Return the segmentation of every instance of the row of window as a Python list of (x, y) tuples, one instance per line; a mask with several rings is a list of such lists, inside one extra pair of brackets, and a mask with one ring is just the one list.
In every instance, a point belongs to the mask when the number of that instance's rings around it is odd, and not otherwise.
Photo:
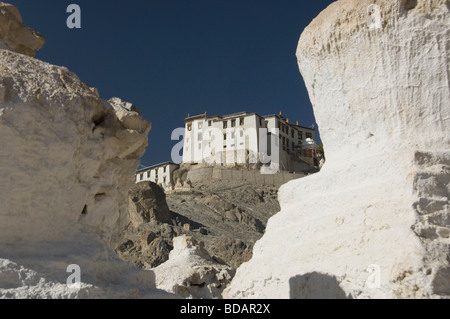
[[(140, 174), (138, 180), (139, 181), (145, 180), (144, 179), (144, 175), (142, 174)], [(163, 177), (163, 183), (166, 184), (167, 178), (168, 177)], [(158, 184), (158, 177), (156, 177), (154, 182), (157, 184)]]
[[(146, 171), (148, 172), (144, 172), (139, 174), (140, 178), (141, 181), (144, 177), (144, 174), (147, 173), (147, 178), (150, 178), (150, 171)], [(164, 166), (163, 169), (163, 173), (166, 173), (167, 169), (167, 166)], [(155, 177), (158, 178), (158, 170), (155, 170)]]
[[(198, 145), (198, 150), (201, 151), (202, 149), (202, 145), (200, 142)], [(186, 152), (190, 151), (189, 150), (189, 146), (186, 146)], [(239, 143), (240, 147), (241, 146), (245, 144), (242, 142)], [(235, 147), (236, 144), (231, 144), (230, 147)], [(223, 148), (227, 148), (227, 145), (223, 145)], [(212, 144), (208, 143), (208, 147), (211, 147), (211, 145)]]
[[(244, 131), (240, 130), (242, 131), (239, 131), (239, 135), (241, 139), (244, 135)], [(230, 135), (231, 135), (231, 139), (234, 139), (235, 137), (235, 132), (231, 132)], [(227, 133), (224, 133), (223, 136), (224, 136), (224, 140), (227, 140)]]
[[(203, 141), (203, 133), (198, 133), (197, 137), (197, 141), (199, 142)], [(244, 135), (244, 131), (242, 130), (240, 131), (239, 132), (239, 136), (242, 138)], [(231, 132), (230, 135), (231, 135), (231, 139), (234, 139), (235, 137), (235, 132)], [(224, 133), (223, 136), (224, 136), (224, 140), (227, 140), (227, 133)], [(209, 137), (213, 136), (212, 135), (212, 131), (209, 131)], [(186, 139), (186, 144), (189, 144), (189, 138)]]
[[(244, 125), (245, 118), (244, 120), (243, 116), (242, 118), (239, 118), (239, 125), (242, 126)], [(232, 119), (231, 122), (231, 127), (236, 127), (236, 119)], [(224, 129), (228, 128), (228, 121), (223, 121), (223, 127)], [(208, 121), (208, 126), (210, 126), (212, 125), (212, 121)]]
[[(297, 132), (298, 139), (301, 140), (303, 139), (303, 132), (301, 131), (297, 131), (289, 127), (288, 125), (281, 123), (281, 121), (278, 121), (278, 126), (282, 132), (288, 135), (290, 134), (293, 139), (295, 136), (295, 132)], [(312, 133), (306, 133), (305, 136), (307, 138), (312, 138)]]
[[(299, 141), (298, 143), (301, 144), (302, 142), (303, 132), (299, 131), (298, 133)], [(197, 140), (199, 142), (201, 142), (203, 139), (203, 133), (198, 133)], [(283, 136), (279, 135), (279, 138), (283, 140), (283, 145), (285, 145), (286, 138)], [(223, 137), (224, 141), (228, 140), (227, 139), (228, 134), (224, 132)], [(306, 133), (306, 138), (312, 138), (312, 133)], [(235, 132), (231, 132), (231, 139), (234, 139), (235, 137)], [(245, 133), (241, 130), (239, 133), (240, 137), (242, 138), (244, 134)], [(189, 144), (189, 138), (187, 138), (186, 141), (187, 144)], [(209, 135), (211, 138), (212, 133), (210, 130)], [(166, 168), (164, 168), (164, 173), (166, 170)], [(288, 142), (286, 143), (289, 143), (289, 139), (287, 139)]]
[[(243, 118), (239, 118), (239, 125), (242, 126), (244, 125), (245, 119), (245, 118), (241, 117)], [(236, 119), (232, 119), (231, 122), (231, 127), (236, 127)], [(223, 121), (223, 127), (224, 129), (228, 128), (228, 121)], [(188, 123), (187, 126), (188, 131), (191, 131), (192, 129), (192, 123)], [(198, 122), (198, 129), (202, 129), (203, 125), (203, 123), (202, 122)], [(211, 127), (212, 125), (212, 120), (208, 120), (208, 126)]]
[[(290, 134), (293, 139), (295, 136), (296, 131), (297, 133), (298, 139), (302, 140), (303, 138), (303, 133), (304, 132), (295, 130), (292, 128), (288, 128), (290, 127), (286, 124), (285, 124), (280, 121), (278, 121), (278, 128), (284, 133), (288, 135)], [(243, 118), (239, 118), (239, 125), (242, 126), (244, 125), (245, 118), (241, 117)], [(223, 121), (223, 129), (227, 129), (228, 127), (228, 121), (224, 120), (226, 121)], [(236, 127), (236, 119), (232, 119), (231, 122), (231, 127)], [(192, 123), (188, 123), (187, 126), (188, 131), (192, 131)], [(203, 124), (202, 122), (198, 122), (198, 129), (202, 129)], [(312, 133), (306, 133), (306, 138), (312, 138)], [(262, 118), (259, 118), (259, 123), (262, 128), (263, 124)], [(212, 120), (208, 120), (208, 126), (211, 127), (212, 125)], [(264, 127), (268, 128), (268, 121), (264, 121), (265, 126)], [(199, 141), (201, 140), (199, 136)]]

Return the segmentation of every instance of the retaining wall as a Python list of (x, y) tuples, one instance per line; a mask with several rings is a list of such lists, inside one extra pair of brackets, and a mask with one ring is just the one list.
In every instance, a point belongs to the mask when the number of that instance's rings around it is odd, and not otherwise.
[(273, 174), (261, 174), (259, 170), (239, 169), (216, 167), (212, 167), (192, 168), (192, 166), (187, 174), (187, 178), (193, 183), (205, 180), (244, 180), (256, 184), (279, 187), (291, 180), (303, 177), (309, 175), (306, 173), (298, 173), (280, 172)]

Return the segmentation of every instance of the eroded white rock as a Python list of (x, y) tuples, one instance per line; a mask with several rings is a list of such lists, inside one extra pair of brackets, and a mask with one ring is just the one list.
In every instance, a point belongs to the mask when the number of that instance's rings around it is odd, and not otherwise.
[[(299, 66), (310, 96), (326, 153), (327, 160), (320, 173), (282, 185), (279, 194), (282, 211), (269, 220), (265, 235), (254, 247), (253, 258), (239, 268), (225, 296), (231, 298), (431, 298), (450, 295), (449, 211), (450, 175), (450, 94), (448, 78), (449, 71), (450, 17), (448, 0), (388, 1), (339, 0), (328, 7), (302, 32), (297, 52)], [(374, 2), (381, 10), (381, 28), (368, 28), (368, 8)]]
[(194, 238), (184, 235), (173, 239), (173, 249), (169, 255), (169, 260), (153, 269), (156, 277), (156, 286), (160, 289), (176, 294), (184, 298), (193, 299), (214, 299), (221, 298), (221, 294), (231, 279), (234, 274), (234, 270), (230, 267), (219, 263), (212, 258), (204, 248), (202, 242), (197, 242)]
[[(15, 52), (0, 49), (0, 204), (0, 298), (132, 298), (169, 296), (155, 288), (155, 277), (151, 271), (138, 270), (120, 260), (108, 246), (128, 222), (127, 203), (128, 191), (134, 183), (136, 169), (147, 145), (147, 137), (151, 124), (141, 117), (137, 109), (117, 108), (114, 99), (111, 103), (100, 98), (96, 89), (89, 87), (66, 68), (55, 66)], [(68, 274), (67, 269), (70, 264), (79, 265), (81, 272), (80, 289), (72, 289), (67, 284)], [(10, 29), (5, 36), (2, 16), (0, 16), (0, 36), (4, 36), (6, 40), (15, 38), (13, 31), (21, 32), (23, 27)], [(15, 12), (15, 8), (1, 3), (0, 11), (3, 16), (7, 12)]]

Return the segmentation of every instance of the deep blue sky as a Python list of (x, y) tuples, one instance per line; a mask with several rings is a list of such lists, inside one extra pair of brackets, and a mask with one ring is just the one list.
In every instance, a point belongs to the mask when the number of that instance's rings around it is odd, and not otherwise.
[[(261, 115), (276, 114), (280, 111), (293, 122), (298, 120), (301, 125), (309, 126), (315, 123), (311, 104), (297, 65), (295, 53), (299, 37), (304, 28), (333, 0), (306, 1), (302, 0), (109, 0), (3, 0), (18, 6), (26, 25), (46, 36), (47, 43), (37, 54), (37, 58), (53, 64), (66, 66), (88, 84), (97, 88), (102, 98), (119, 97), (134, 104), (142, 109), (145, 118), (151, 121), (153, 126), (149, 136), (149, 145), (141, 163), (147, 166), (170, 160), (170, 151), (177, 141), (171, 141), (171, 133), (173, 129), (184, 126), (184, 117), (206, 112), (211, 115), (222, 115), (243, 111), (255, 112)], [(81, 5), (82, 29), (67, 29), (67, 6), (72, 3)]]

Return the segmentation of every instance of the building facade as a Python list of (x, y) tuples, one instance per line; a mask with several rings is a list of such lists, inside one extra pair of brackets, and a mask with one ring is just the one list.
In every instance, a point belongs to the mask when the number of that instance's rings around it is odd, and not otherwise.
[(175, 185), (175, 181), (173, 179), (173, 172), (180, 167), (179, 165), (171, 162), (164, 163), (145, 168), (138, 170), (136, 176), (136, 183), (146, 181), (150, 181), (162, 186), (164, 189), (171, 186)]
[(241, 166), (250, 167), (255, 164), (259, 163), (278, 171), (303, 171), (308, 169), (312, 162), (313, 152), (311, 146), (311, 140), (315, 145), (315, 129), (306, 127), (291, 123), (280, 114), (276, 115), (261, 116), (255, 113), (242, 112), (223, 116), (208, 116), (204, 114), (185, 118), (185, 131), (183, 153), (183, 163), (215, 165), (237, 167)]

